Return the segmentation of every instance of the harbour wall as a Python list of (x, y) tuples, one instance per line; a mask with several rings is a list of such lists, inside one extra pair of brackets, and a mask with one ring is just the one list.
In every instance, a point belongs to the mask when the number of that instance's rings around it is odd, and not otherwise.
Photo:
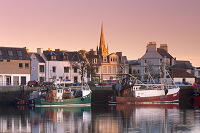
[[(20, 94), (21, 91), (20, 86), (1, 86), (0, 89), (0, 103), (3, 104), (11, 104), (15, 98), (19, 98)], [(91, 87), (92, 93), (92, 98), (91, 96), (92, 104), (107, 104), (107, 98), (113, 94), (113, 91), (111, 87), (108, 87), (100, 86), (98, 87)], [(180, 105), (187, 106), (191, 106), (191, 100), (194, 89), (194, 87), (192, 86), (180, 86), (180, 97), (179, 102), (180, 100)], [(32, 87), (24, 86), (24, 91), (27, 96), (30, 92), (35, 91), (40, 89), (40, 87)]]

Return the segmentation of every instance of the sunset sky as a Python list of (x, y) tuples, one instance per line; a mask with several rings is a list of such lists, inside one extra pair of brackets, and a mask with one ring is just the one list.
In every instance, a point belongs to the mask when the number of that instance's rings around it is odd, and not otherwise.
[(42, 48), (45, 50), (49, 48), (53, 50), (59, 48), (65, 50), (74, 51), (82, 49), (88, 50), (95, 49), (99, 41), (102, 21), (104, 25), (105, 38), (109, 48), (109, 53), (121, 51), (130, 60), (134, 60), (142, 57), (146, 50), (146, 46), (148, 42), (155, 41), (158, 45), (163, 44), (168, 44), (170, 54), (180, 60), (190, 60), (193, 66), (200, 67), (200, 0), (0, 0), (0, 46), (11, 47), (28, 47), (30, 51), (35, 52), (37, 48)]

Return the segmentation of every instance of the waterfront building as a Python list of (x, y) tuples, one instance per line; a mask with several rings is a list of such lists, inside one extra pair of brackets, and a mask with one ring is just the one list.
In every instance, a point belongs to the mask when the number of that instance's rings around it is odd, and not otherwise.
[(158, 49), (156, 45), (157, 45), (156, 42), (149, 42), (146, 47), (146, 51), (144, 55), (139, 59), (134, 61), (135, 60), (130, 60), (129, 63), (129, 73), (134, 75), (138, 77), (143, 81), (146, 81), (148, 77), (149, 74), (153, 77), (155, 81), (159, 82), (159, 78), (162, 77), (164, 70), (175, 64), (176, 59), (169, 54), (168, 52), (168, 48), (167, 44), (160, 44), (160, 46)]
[(81, 67), (82, 63), (86, 61), (81, 54), (80, 54), (76, 51), (71, 52), (69, 51), (58, 49), (56, 49), (53, 51), (49, 49), (44, 51), (43, 49), (39, 48), (38, 47), (37, 51), (38, 52), (31, 55), (32, 63), (32, 74), (30, 75), (33, 75), (31, 80), (48, 81), (52, 81), (58, 78), (61, 79), (68, 79), (72, 81), (73, 82), (81, 82), (82, 78), (81, 80), (82, 76), (84, 79), (86, 76), (86, 74), (83, 75), (80, 71), (81, 71)]
[(102, 23), (100, 38), (100, 42), (95, 51), (92, 48), (86, 55), (87, 59), (90, 64), (91, 68), (91, 74), (90, 72), (93, 81), (101, 82), (106, 81), (113, 81), (121, 79), (121, 76), (126, 73), (128, 73), (128, 67), (127, 60), (126, 56), (124, 56), (123, 57), (122, 52), (111, 53), (109, 54), (108, 44), (107, 46), (106, 43), (104, 33), (104, 28)]
[(0, 47), (0, 84), (1, 86), (10, 85), (25, 85), (30, 79), (30, 68), (31, 60), (28, 54), (26, 47), (21, 48), (19, 47)]
[(31, 80), (39, 81), (41, 82), (45, 81), (45, 69), (46, 65), (45, 64), (45, 60), (42, 58), (44, 57), (42, 48), (37, 48), (37, 53), (29, 53), (31, 60)]
[(186, 69), (174, 68), (170, 68), (171, 72), (173, 77), (174, 83), (178, 84), (181, 83), (182, 85), (182, 83), (186, 85), (190, 85), (188, 84), (193, 85), (191, 84), (195, 83), (195, 79), (196, 77), (192, 74), (188, 72), (187, 71)]

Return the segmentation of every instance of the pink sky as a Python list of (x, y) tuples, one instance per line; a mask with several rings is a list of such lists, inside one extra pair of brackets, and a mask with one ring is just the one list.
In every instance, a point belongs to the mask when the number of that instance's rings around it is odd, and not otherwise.
[(157, 42), (158, 46), (161, 44), (168, 44), (170, 54), (180, 60), (190, 60), (194, 66), (200, 66), (200, 0), (0, 0), (0, 46), (15, 47), (28, 47), (30, 51), (34, 51), (38, 48), (48, 49), (49, 48), (54, 49), (58, 48), (70, 51), (83, 49), (88, 50), (92, 48), (96, 49), (97, 44), (99, 43), (101, 24), (104, 23), (105, 39), (108, 44), (110, 53), (120, 51), (131, 60), (138, 59), (145, 53), (147, 43), (151, 41)]

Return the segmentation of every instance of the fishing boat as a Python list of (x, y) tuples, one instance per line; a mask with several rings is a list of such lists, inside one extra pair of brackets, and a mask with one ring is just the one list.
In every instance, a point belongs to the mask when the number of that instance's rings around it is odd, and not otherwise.
[(90, 106), (91, 104), (91, 91), (88, 85), (83, 85), (79, 86), (72, 86), (68, 87), (58, 86), (54, 86), (53, 89), (47, 88), (46, 91), (41, 92), (40, 96), (37, 98), (35, 98), (29, 102), (31, 104), (35, 106), (36, 107), (60, 107), (65, 106), (69, 107), (76, 106)]
[(194, 90), (193, 97), (192, 95), (193, 105), (200, 105), (200, 85), (198, 84), (193, 84)]
[(20, 92), (19, 97), (15, 98), (13, 102), (15, 105), (28, 105), (28, 102), (29, 98), (28, 94), (25, 93), (24, 89), (24, 85), (20, 85), (19, 88), (20, 86)]
[(113, 87), (115, 92), (113, 96), (109, 96), (108, 101), (108, 103), (113, 104), (137, 104), (156, 103), (178, 103), (179, 101), (179, 92), (180, 88), (178, 86), (174, 85), (170, 85), (162, 83), (158, 84), (155, 83), (151, 84), (145, 84), (140, 81), (135, 77), (129, 74), (128, 73), (128, 77), (124, 79), (123, 79), (121, 83), (119, 82)]

